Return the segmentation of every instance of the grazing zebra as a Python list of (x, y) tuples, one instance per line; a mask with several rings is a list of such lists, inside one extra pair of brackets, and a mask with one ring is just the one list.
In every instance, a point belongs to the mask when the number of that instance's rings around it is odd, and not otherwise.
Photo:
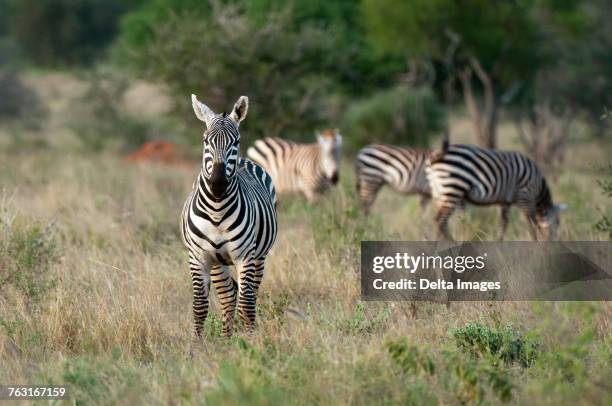
[(503, 240), (507, 228), (510, 205), (517, 204), (528, 220), (530, 233), (535, 241), (539, 230), (545, 240), (554, 240), (559, 223), (559, 213), (567, 207), (563, 204), (555, 205), (546, 181), (532, 160), (517, 151), (504, 151), (482, 148), (472, 145), (450, 145), (446, 139), (440, 149), (431, 153), (426, 171), (431, 188), (433, 200), (437, 211), (435, 219), (439, 235), (444, 238), (451, 239), (448, 229), (448, 219), (454, 210), (468, 202), (478, 205), (488, 205), (497, 204), (501, 206), (500, 232), (499, 239)]
[(421, 205), (424, 210), (430, 198), (430, 192), (425, 170), (429, 150), (389, 145), (368, 145), (359, 151), (356, 162), (357, 188), (361, 207), (364, 212), (368, 213), (381, 187), (386, 184), (390, 185), (396, 191), (403, 194), (419, 194), (421, 198)]
[[(255, 322), (257, 292), (263, 276), (265, 259), (275, 240), (277, 232), (276, 197), (272, 180), (262, 168), (250, 161), (239, 157), (239, 124), (245, 118), (248, 108), (248, 98), (243, 96), (238, 99), (231, 114), (216, 114), (192, 95), (193, 108), (198, 119), (204, 122), (206, 127), (203, 137), (203, 157), (201, 170), (185, 203), (181, 218), (181, 230), (183, 241), (189, 251), (189, 265), (192, 277), (193, 293), (194, 339), (200, 338), (208, 309), (211, 279), (216, 289), (222, 309), (223, 334), (229, 337), (232, 333), (234, 312), (237, 304), (239, 317), (251, 332)], [(235, 265), (238, 279), (238, 284), (231, 276), (228, 265)]]
[(318, 197), (338, 182), (339, 176), (342, 137), (338, 130), (335, 130), (326, 130), (317, 134), (317, 143), (307, 144), (298, 144), (278, 138), (266, 138), (255, 142), (254, 146), (248, 149), (247, 154), (250, 158), (261, 165), (270, 175), (278, 192), (302, 192), (310, 203), (314, 202)]

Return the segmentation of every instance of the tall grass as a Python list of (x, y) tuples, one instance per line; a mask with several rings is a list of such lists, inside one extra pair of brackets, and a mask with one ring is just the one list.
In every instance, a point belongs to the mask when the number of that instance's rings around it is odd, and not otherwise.
[[(433, 239), (432, 210), (420, 211), (418, 199), (403, 197), (385, 190), (375, 204), (371, 218), (364, 218), (356, 208), (351, 167), (345, 166), (341, 184), (313, 208), (294, 196), (283, 199), (280, 206), (280, 235), (269, 259), (258, 303), (258, 328), (252, 336), (240, 332), (230, 339), (219, 337), (219, 306), (213, 294), (212, 311), (207, 322), (205, 338), (192, 359), (188, 358), (191, 294), (186, 256), (178, 235), (178, 215), (197, 169), (180, 169), (164, 166), (130, 166), (113, 156), (104, 154), (78, 155), (56, 150), (41, 150), (25, 153), (0, 153), (0, 210), (2, 214), (0, 292), (0, 383), (67, 383), (72, 398), (83, 403), (290, 404), (333, 403), (373, 404), (388, 403), (423, 404), (496, 403), (504, 402), (565, 404), (610, 402), (610, 325), (612, 307), (607, 303), (457, 303), (450, 307), (421, 302), (415, 319), (408, 304), (359, 301), (358, 242), (363, 239)], [(606, 238), (593, 229), (607, 200), (596, 188), (597, 172), (583, 160), (605, 159), (609, 145), (583, 145), (568, 162), (569, 168), (552, 183), (556, 200), (568, 202), (572, 208), (562, 222), (560, 238), (582, 240)], [(495, 209), (470, 208), (453, 218), (452, 226), (458, 239), (495, 238), (497, 213)], [(503, 362), (504, 347), (527, 337), (536, 341), (537, 356), (525, 362)], [(514, 212), (509, 233), (511, 239), (529, 239), (523, 219)], [(4, 281), (16, 269), (20, 277)]]

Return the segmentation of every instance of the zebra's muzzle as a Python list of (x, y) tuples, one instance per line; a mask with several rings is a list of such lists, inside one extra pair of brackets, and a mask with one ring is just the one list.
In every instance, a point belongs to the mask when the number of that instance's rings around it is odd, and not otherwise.
[(211, 193), (215, 198), (219, 198), (223, 196), (229, 184), (229, 181), (226, 175), (225, 164), (223, 163), (214, 163), (213, 166), (210, 178), (209, 178)]
[(335, 185), (337, 184), (339, 180), (339, 176), (337, 171), (333, 173), (330, 179), (331, 183)]

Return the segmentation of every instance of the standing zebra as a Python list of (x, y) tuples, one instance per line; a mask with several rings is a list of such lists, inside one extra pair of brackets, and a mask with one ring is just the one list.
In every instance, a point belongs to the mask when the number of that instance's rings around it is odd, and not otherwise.
[(396, 191), (403, 194), (419, 194), (421, 198), (421, 205), (424, 209), (430, 198), (430, 190), (425, 170), (427, 160), (430, 150), (389, 145), (368, 145), (359, 151), (356, 162), (357, 188), (361, 207), (364, 212), (368, 213), (381, 187), (386, 184), (390, 185)]
[[(237, 304), (239, 317), (251, 332), (255, 324), (257, 292), (263, 276), (265, 259), (275, 240), (277, 232), (276, 197), (271, 178), (262, 168), (250, 161), (239, 157), (239, 124), (246, 116), (248, 108), (248, 98), (243, 96), (238, 99), (231, 114), (216, 114), (192, 95), (193, 108), (198, 119), (205, 123), (206, 129), (203, 135), (203, 157), (201, 170), (185, 203), (181, 218), (181, 230), (183, 241), (188, 250), (193, 289), (194, 340), (200, 338), (208, 309), (211, 279), (217, 292), (222, 309), (223, 334), (230, 337), (232, 333), (234, 312)], [(231, 276), (228, 265), (235, 265), (238, 279), (238, 284)]]
[(342, 137), (338, 130), (326, 130), (317, 134), (317, 143), (307, 144), (298, 144), (278, 138), (266, 138), (255, 142), (254, 146), (248, 149), (247, 156), (262, 166), (270, 175), (278, 192), (302, 192), (309, 202), (313, 202), (322, 194), (338, 182), (341, 152)]
[(539, 230), (547, 241), (554, 239), (559, 225), (559, 213), (567, 207), (563, 204), (555, 205), (546, 181), (532, 160), (517, 151), (502, 151), (482, 148), (472, 145), (449, 145), (445, 139), (441, 149), (432, 152), (426, 171), (437, 212), (435, 219), (439, 235), (444, 238), (451, 239), (448, 229), (448, 218), (457, 207), (461, 207), (467, 202), (479, 205), (488, 205), (497, 204), (501, 206), (500, 234), (499, 239), (503, 240), (507, 227), (510, 205), (517, 204), (528, 220), (531, 237), (536, 241)]

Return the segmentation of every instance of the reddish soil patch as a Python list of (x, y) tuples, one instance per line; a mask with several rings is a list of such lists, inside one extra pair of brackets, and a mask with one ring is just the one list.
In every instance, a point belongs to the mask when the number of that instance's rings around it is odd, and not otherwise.
[(169, 141), (154, 140), (145, 143), (139, 148), (124, 158), (129, 162), (141, 162), (152, 163), (150, 162), (161, 163), (176, 166), (192, 166), (193, 162), (184, 158), (184, 154), (182, 154), (177, 144)]

